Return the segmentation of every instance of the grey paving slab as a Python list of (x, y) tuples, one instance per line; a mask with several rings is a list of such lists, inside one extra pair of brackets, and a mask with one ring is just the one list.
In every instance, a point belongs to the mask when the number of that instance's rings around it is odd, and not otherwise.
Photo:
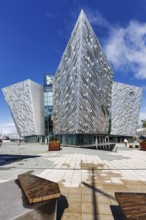
[[(113, 206), (118, 204), (113, 193), (121, 191), (140, 192), (146, 192), (146, 152), (139, 149), (127, 148), (122, 144), (118, 144), (117, 152), (75, 147), (64, 147), (59, 151), (49, 152), (47, 145), (35, 144), (24, 144), (18, 148), (16, 143), (12, 143), (1, 146), (0, 151), (0, 183), (1, 182), (17, 179), (18, 174), (30, 171), (34, 174), (49, 180), (51, 180), (59, 183), (62, 195), (68, 200), (69, 208), (65, 210), (62, 219), (66, 219), (70, 216), (75, 217), (78, 213), (81, 219), (91, 217), (91, 220), (95, 215), (94, 211), (98, 209), (98, 213), (99, 219), (115, 219), (115, 214), (112, 207)], [(120, 220), (124, 216), (119, 212), (118, 215)], [(95, 208), (93, 203), (96, 203), (97, 208)], [(4, 158), (4, 154), (9, 157)], [(85, 199), (84, 195), (88, 195)], [(77, 205), (73, 203), (78, 203), (78, 207)], [(14, 159), (11, 158), (12, 154)], [(103, 204), (105, 205), (103, 209)]]
[(57, 206), (57, 202), (56, 200), (52, 200), (46, 201), (39, 203), (37, 203), (30, 205), (27, 200), (18, 183), (18, 180), (12, 180), (14, 181), (9, 181), (5, 183), (1, 183), (0, 186), (0, 196), (1, 200), (0, 205), (0, 219), (3, 220), (18, 220), (33, 219), (46, 220), (44, 219), (56, 220)]

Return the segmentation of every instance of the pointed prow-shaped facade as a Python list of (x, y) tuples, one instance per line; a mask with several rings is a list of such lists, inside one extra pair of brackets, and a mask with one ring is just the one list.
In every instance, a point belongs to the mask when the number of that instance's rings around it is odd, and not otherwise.
[(87, 143), (97, 135), (107, 135), (109, 130), (109, 123), (111, 99), (111, 95), (113, 72), (111, 67), (93, 30), (83, 10), (81, 10), (79, 17), (72, 32), (72, 33), (57, 70), (55, 75), (54, 84), (54, 133), (60, 135), (64, 143), (67, 143), (68, 135), (70, 136), (70, 140), (68, 144), (80, 144), (80, 142)]

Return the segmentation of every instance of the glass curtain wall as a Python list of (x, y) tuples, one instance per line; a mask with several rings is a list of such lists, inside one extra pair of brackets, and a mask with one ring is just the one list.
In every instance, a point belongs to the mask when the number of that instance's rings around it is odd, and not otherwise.
[(45, 74), (44, 77), (44, 109), (45, 125), (45, 135), (48, 139), (49, 137), (49, 136), (53, 134), (53, 123), (52, 119), (53, 105), (53, 99), (52, 88), (53, 80), (53, 76)]

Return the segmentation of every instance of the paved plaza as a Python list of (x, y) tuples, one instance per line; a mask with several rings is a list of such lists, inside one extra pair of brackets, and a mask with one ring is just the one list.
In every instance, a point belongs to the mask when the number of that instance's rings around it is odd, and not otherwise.
[(117, 151), (110, 151), (93, 149), (81, 148), (64, 147), (59, 151), (48, 151), (47, 145), (35, 144), (21, 144), (18, 148), (17, 143), (3, 143), (2, 147), (0, 147), (0, 183), (17, 179), (18, 175), (19, 174), (30, 171), (33, 174), (43, 178), (57, 182), (60, 186), (61, 196), (59, 203), (60, 209), (60, 214), (58, 218), (65, 220), (112, 220), (124, 220), (121, 210), (115, 198), (115, 192), (146, 192), (146, 151), (142, 151), (138, 148), (128, 148), (121, 144), (118, 145)]

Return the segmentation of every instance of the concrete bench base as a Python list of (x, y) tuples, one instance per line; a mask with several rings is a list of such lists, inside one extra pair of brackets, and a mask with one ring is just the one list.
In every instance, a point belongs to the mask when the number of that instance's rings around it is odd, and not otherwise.
[(13, 181), (5, 182), (0, 184), (0, 219), (5, 220), (31, 220), (35, 219), (40, 220), (56, 220), (57, 212), (57, 199), (47, 200), (49, 201), (40, 202), (33, 204), (30, 205), (19, 184), (18, 180), (11, 180)]

